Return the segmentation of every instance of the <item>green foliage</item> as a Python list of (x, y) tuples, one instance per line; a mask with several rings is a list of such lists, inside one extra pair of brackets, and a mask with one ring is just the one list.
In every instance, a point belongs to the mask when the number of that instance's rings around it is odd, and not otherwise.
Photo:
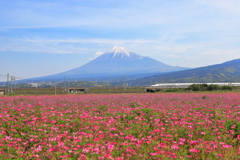
[(140, 106), (142, 106), (136, 103), (131, 103), (130, 107), (133, 108), (135, 108)]
[(207, 84), (193, 84), (191, 85), (187, 88), (184, 90), (200, 91), (206, 91), (208, 86)]
[(201, 97), (203, 98), (201, 99), (206, 99), (208, 97), (205, 95)]
[(134, 120), (135, 116), (135, 115), (130, 116), (132, 115), (128, 115), (125, 117), (127, 121), (129, 121)]
[(10, 96), (14, 96), (16, 94), (12, 93), (8, 93), (7, 95)]
[(239, 122), (232, 120), (227, 120), (225, 123), (225, 128), (228, 130), (234, 130), (235, 134), (234, 135), (233, 134), (234, 138), (238, 137), (236, 136), (240, 134), (240, 122)]
[(151, 114), (149, 113), (155, 110), (148, 108), (144, 108), (140, 110), (142, 111), (140, 112), (142, 112), (148, 115)]
[(171, 89), (166, 89), (165, 92), (182, 92), (184, 90), (180, 88), (169, 88)]
[(118, 157), (121, 156), (122, 152), (123, 151), (115, 150), (112, 152), (112, 156), (114, 157)]
[(236, 88), (235, 86), (222, 86), (221, 89), (224, 90), (232, 90)]
[(220, 86), (213, 84), (207, 86), (207, 91), (220, 90), (222, 88)]
[(98, 108), (98, 109), (104, 112), (106, 112), (108, 109), (107, 110), (108, 106), (104, 105), (99, 107)]
[(197, 91), (209, 91), (224, 90), (232, 90), (237, 87), (231, 86), (221, 86), (213, 84), (208, 85), (206, 84), (193, 84), (191, 85), (187, 88), (184, 90), (188, 91), (186, 90), (190, 91), (188, 90)]
[(159, 92), (163, 91), (163, 89), (158, 88), (154, 91)]

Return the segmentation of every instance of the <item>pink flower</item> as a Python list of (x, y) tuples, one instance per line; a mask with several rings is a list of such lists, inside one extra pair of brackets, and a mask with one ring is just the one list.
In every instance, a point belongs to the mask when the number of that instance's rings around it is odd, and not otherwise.
[(99, 154), (100, 150), (99, 148), (94, 148), (93, 151), (97, 153), (95, 154)]
[(7, 137), (4, 139), (8, 140), (12, 140), (13, 139), (9, 136), (5, 136)]
[[(83, 154), (81, 152), (80, 157), (86, 159), (84, 158), (88, 158)], [(79, 158), (79, 160), (80, 160), (80, 159)], [(81, 160), (82, 160), (82, 159), (81, 158)]]
[(47, 150), (50, 152), (56, 151), (55, 150), (55, 149), (51, 147)]
[(74, 152), (75, 151), (79, 149), (76, 147), (73, 148)]
[(150, 153), (151, 156), (156, 156), (158, 154), (156, 153)]
[(191, 140), (188, 142), (192, 145), (194, 145), (198, 144), (198, 142), (193, 140)]
[(114, 127), (112, 127), (111, 130), (115, 131), (118, 130)]
[(240, 140), (240, 135), (237, 135), (237, 139)]
[(101, 138), (94, 138), (94, 142), (98, 142), (100, 139)]
[(137, 143), (138, 144), (142, 144), (144, 142), (142, 140), (138, 140)]
[(109, 150), (113, 150), (114, 149), (114, 145), (108, 144), (108, 148)]
[(179, 140), (184, 142), (186, 139), (184, 138), (179, 138)]
[(53, 124), (54, 124), (58, 121), (54, 120), (50, 122), (52, 123)]
[(192, 134), (188, 134), (189, 137), (193, 137), (193, 135)]
[(171, 149), (178, 150), (181, 148), (176, 144), (173, 144), (171, 147)]
[(63, 146), (64, 144), (64, 142), (60, 141), (58, 142), (58, 146)]
[(233, 146), (230, 145), (224, 144), (223, 143), (222, 148), (231, 148)]
[(166, 148), (168, 146), (164, 143), (160, 143), (159, 145), (158, 143), (158, 147), (162, 148)]
[(125, 146), (123, 145), (128, 145), (128, 144), (124, 142), (120, 144), (122, 145)]
[(222, 154), (218, 154), (218, 157), (224, 157), (224, 155)]
[(200, 151), (200, 150), (193, 148), (189, 149), (190, 152), (195, 153), (199, 153)]
[(182, 142), (177, 143), (180, 145), (184, 145), (184, 143)]
[(104, 157), (106, 158), (110, 158), (111, 156), (111, 154), (105, 154)]
[(90, 151), (90, 149), (88, 148), (84, 148), (83, 151), (85, 153), (89, 153)]
[(40, 145), (32, 152), (38, 152), (42, 151), (42, 146)]

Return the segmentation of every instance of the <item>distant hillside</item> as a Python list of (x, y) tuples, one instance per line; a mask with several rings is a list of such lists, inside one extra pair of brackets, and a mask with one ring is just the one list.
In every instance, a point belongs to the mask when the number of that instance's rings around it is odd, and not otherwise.
[(175, 83), (180, 82), (184, 83), (191, 82), (207, 83), (208, 82), (240, 82), (240, 59), (234, 59), (236, 60), (229, 61), (221, 64), (211, 65), (209, 66), (192, 69), (187, 70), (168, 73), (152, 76), (131, 81), (129, 81), (130, 84), (135, 85), (148, 85), (158, 83), (169, 83), (173, 82)]

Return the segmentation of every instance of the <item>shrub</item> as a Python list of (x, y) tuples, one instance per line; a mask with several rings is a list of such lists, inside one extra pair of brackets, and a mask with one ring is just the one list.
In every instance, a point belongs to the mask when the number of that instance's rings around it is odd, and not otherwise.
[(232, 90), (236, 87), (234, 86), (222, 86), (221, 89), (224, 90)]
[(232, 90), (237, 87), (233, 86), (222, 86), (222, 87), (218, 85), (213, 84), (209, 85), (205, 84), (193, 84), (191, 85), (187, 88), (185, 90), (200, 91), (207, 91), (222, 90)]
[(220, 86), (213, 84), (207, 86), (207, 91), (220, 90), (222, 88)]
[(208, 85), (206, 84), (193, 84), (191, 85), (187, 88), (184, 90), (200, 91), (204, 91), (207, 90)]

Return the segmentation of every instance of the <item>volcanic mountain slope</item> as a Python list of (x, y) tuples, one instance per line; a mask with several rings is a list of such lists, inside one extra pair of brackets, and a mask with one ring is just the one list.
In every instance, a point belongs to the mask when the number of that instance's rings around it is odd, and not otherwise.
[(61, 73), (49, 76), (44, 77), (42, 78), (49, 79), (54, 79), (61, 78), (61, 80), (63, 76), (70, 77), (80, 78), (95, 77), (104, 77), (122, 75), (137, 75), (141, 77), (142, 76), (139, 75), (145, 75), (143, 77), (147, 75), (153, 75), (158, 73), (162, 73), (171, 72), (175, 71), (188, 69), (189, 68), (177, 67), (168, 65), (148, 57), (144, 57), (135, 53), (130, 51), (123, 47), (115, 46), (110, 50), (101, 55), (97, 58), (82, 66), (78, 68), (74, 69)]
[(170, 66), (158, 61), (148, 57), (144, 57), (128, 50), (123, 47), (114, 46), (111, 50), (110, 50), (106, 52), (97, 58), (82, 66), (78, 68), (65, 72), (66, 76), (68, 74), (72, 75), (73, 74), (88, 73), (86, 74), (93, 73), (106, 73), (110, 74), (129, 73), (135, 73), (164, 72), (168, 72), (180, 70), (182, 70), (185, 68)]

